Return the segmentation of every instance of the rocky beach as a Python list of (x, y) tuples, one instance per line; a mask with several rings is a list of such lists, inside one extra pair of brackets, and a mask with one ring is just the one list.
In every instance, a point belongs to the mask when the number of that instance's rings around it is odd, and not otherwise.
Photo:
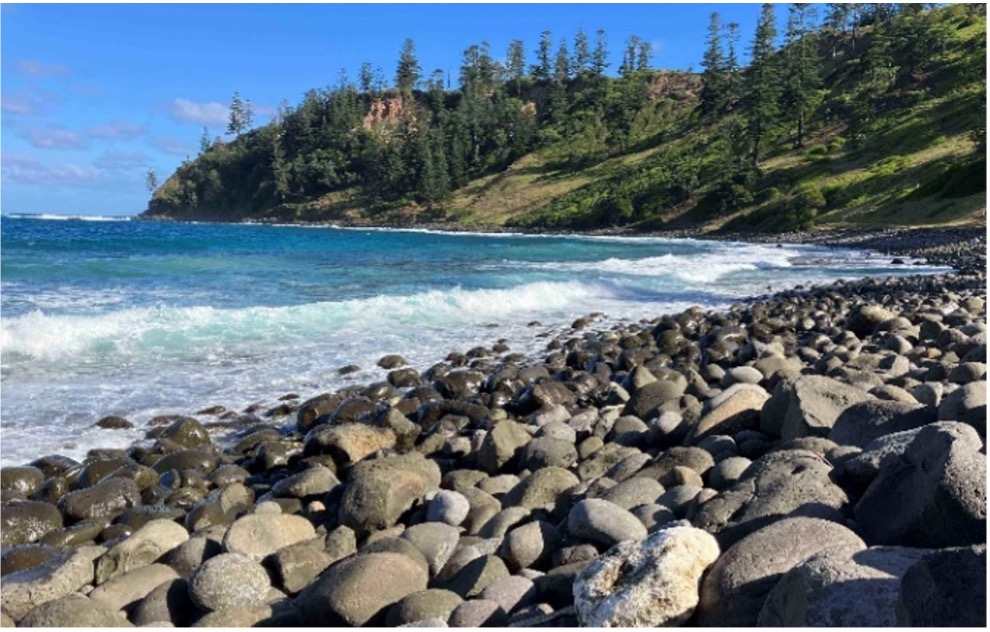
[[(147, 423), (147, 439), (128, 449), (93, 449), (82, 462), (54, 454), (2, 471), (2, 624), (6, 627), (490, 626), (986, 626), (986, 245), (984, 229), (776, 235), (767, 239), (859, 247), (955, 267), (950, 274), (875, 278), (798, 288), (741, 302), (720, 313), (693, 309), (636, 323), (614, 323), (595, 313), (580, 316), (569, 329), (546, 335), (546, 354), (523, 356), (500, 342), (474, 347), (420, 371), (396, 354), (380, 358), (387, 380), (308, 398), (273, 392), (272, 401), (239, 412), (217, 407), (158, 417)], [(127, 418), (107, 417), (98, 422), (108, 434), (133, 425)]]

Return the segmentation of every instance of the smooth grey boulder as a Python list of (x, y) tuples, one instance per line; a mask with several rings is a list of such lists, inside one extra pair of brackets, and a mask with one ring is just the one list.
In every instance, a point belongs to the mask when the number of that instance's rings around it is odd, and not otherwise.
[(576, 504), (571, 510), (567, 519), (567, 528), (572, 537), (580, 541), (594, 543), (608, 548), (623, 541), (639, 541), (647, 536), (646, 528), (637, 517), (615, 504), (601, 499), (586, 499)]
[(68, 595), (93, 582), (94, 576), (94, 567), (93, 560), (103, 552), (103, 547), (82, 547), (67, 552), (57, 558), (33, 568), (4, 576), (0, 580), (0, 606), (14, 621), (18, 621), (34, 608), (42, 604)]
[(59, 529), (63, 526), (62, 516), (56, 507), (48, 503), (24, 500), (16, 500), (3, 503), (0, 509), (0, 545), (4, 548), (38, 541), (49, 532)]
[(987, 392), (987, 381), (980, 381), (967, 384), (957, 389), (945, 397), (939, 405), (937, 414), (939, 420), (958, 421), (972, 425), (982, 436), (986, 436), (986, 428), (987, 412), (986, 408)]
[(134, 569), (152, 563), (187, 541), (189, 537), (185, 528), (172, 521), (159, 519), (150, 521), (121, 542), (111, 548), (96, 561), (96, 583), (101, 584), (110, 579)]
[(939, 548), (984, 543), (986, 538), (986, 456), (974, 449), (971, 442), (949, 430), (934, 425), (921, 429), (901, 457), (886, 463), (855, 507), (855, 518), (864, 536), (869, 543)]
[(207, 611), (213, 611), (264, 605), (271, 583), (265, 568), (259, 563), (244, 555), (236, 553), (224, 553), (209, 559), (194, 573), (189, 583), (190, 596), (197, 605)]
[(753, 627), (757, 624), (760, 613), (767, 596), (782, 576), (810, 556), (824, 550), (863, 550), (867, 546), (856, 534), (846, 527), (831, 521), (814, 518), (799, 517), (780, 520), (750, 534), (725, 551), (711, 567), (702, 582), (697, 622), (701, 626)]
[(840, 414), (828, 435), (829, 439), (837, 444), (864, 447), (872, 441), (889, 434), (914, 429), (936, 421), (936, 410), (930, 407), (896, 401), (878, 399), (854, 404)]
[(18, 627), (71, 628), (87, 628), (132, 627), (122, 612), (112, 609), (81, 594), (74, 593), (39, 605), (18, 622)]

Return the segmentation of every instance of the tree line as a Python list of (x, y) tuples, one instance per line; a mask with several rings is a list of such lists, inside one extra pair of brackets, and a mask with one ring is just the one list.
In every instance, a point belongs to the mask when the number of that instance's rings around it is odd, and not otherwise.
[[(613, 63), (605, 30), (589, 34), (580, 29), (570, 41), (543, 30), (530, 56), (522, 39), (510, 42), (501, 63), (485, 41), (465, 49), (454, 87), (444, 70), (423, 73), (412, 38), (403, 42), (391, 84), (381, 69), (363, 63), (355, 84), (343, 71), (329, 88), (309, 91), (295, 108), (282, 102), (272, 123), (252, 130), (252, 104), (234, 93), (227, 131), (233, 142), (211, 141), (205, 129), (199, 158), (182, 164), (173, 183), (158, 187), (155, 197), (161, 207), (210, 209), (217, 214), (250, 212), (343, 190), (357, 192), (366, 204), (385, 208), (413, 203), (427, 207), (441, 204), (451, 192), (482, 175), (501, 170), (533, 150), (545, 149), (555, 156), (555, 168), (576, 169), (629, 150), (643, 140), (652, 83), (660, 73), (652, 68), (652, 49), (647, 40), (634, 35), (623, 44), (616, 77), (607, 74)], [(930, 18), (925, 4), (837, 4), (788, 4), (785, 27), (778, 32), (778, 5), (764, 4), (748, 48), (750, 63), (742, 67), (739, 24), (723, 24), (719, 13), (711, 14), (702, 63), (700, 95), (690, 125), (710, 125), (716, 130), (719, 166), (716, 193), (725, 209), (743, 202), (768, 146), (786, 137), (794, 147), (802, 147), (813, 124), (822, 122), (823, 103), (830, 92), (823, 85), (822, 67), (836, 56), (852, 58), (863, 67), (849, 111), (826, 113), (860, 123), (881, 112), (883, 98), (898, 73), (892, 50), (908, 50), (901, 63), (923, 67), (945, 41), (944, 24)], [(869, 42), (861, 35), (871, 25)]]

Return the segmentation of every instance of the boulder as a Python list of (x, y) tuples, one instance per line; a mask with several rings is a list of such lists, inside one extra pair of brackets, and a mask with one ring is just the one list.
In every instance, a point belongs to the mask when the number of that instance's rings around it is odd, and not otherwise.
[(191, 417), (183, 417), (170, 424), (162, 433), (159, 438), (163, 439), (167, 439), (178, 444), (185, 448), (193, 448), (210, 444), (211, 441), (207, 430), (199, 421)]
[(532, 440), (523, 447), (519, 455), (520, 466), (531, 470), (535, 470), (545, 467), (553, 467), (568, 468), (576, 462), (578, 457), (577, 452), (572, 442), (562, 439), (550, 437), (541, 437)]
[(121, 610), (136, 604), (145, 598), (156, 588), (160, 585), (178, 578), (176, 571), (164, 564), (156, 563), (137, 568), (121, 575), (117, 575), (108, 581), (95, 588), (89, 595), (94, 600), (102, 603), (115, 610)]
[(527, 578), (519, 576), (507, 576), (487, 586), (480, 594), (478, 598), (497, 602), (506, 613), (514, 613), (517, 609), (534, 604), (537, 594), (533, 581)]
[(113, 609), (84, 595), (75, 593), (47, 602), (36, 607), (17, 623), (19, 627), (69, 628), (88, 628), (131, 627), (123, 613)]
[(308, 433), (305, 440), (305, 454), (330, 454), (338, 468), (350, 466), (381, 450), (392, 448), (396, 446), (396, 434), (389, 428), (382, 428), (360, 423), (344, 423), (330, 426), (319, 426)]
[(108, 522), (128, 509), (141, 505), (141, 494), (136, 483), (132, 480), (124, 478), (111, 478), (102, 481), (95, 486), (68, 493), (58, 502), (68, 523), (86, 520), (97, 522)]
[(316, 465), (279, 481), (271, 489), (273, 495), (277, 497), (304, 498), (326, 494), (340, 483), (334, 473), (327, 467)]
[(315, 529), (310, 521), (300, 516), (279, 514), (250, 514), (237, 519), (228, 529), (223, 539), (223, 549), (230, 553), (239, 553), (259, 562), (283, 548), (303, 541), (310, 540), (316, 537)]
[(302, 403), (297, 411), (297, 428), (300, 432), (305, 433), (309, 431), (316, 423), (319, 418), (332, 413), (335, 408), (339, 405), (343, 398), (339, 395), (326, 393), (312, 398)]
[(985, 381), (968, 383), (957, 389), (944, 398), (938, 408), (937, 416), (939, 420), (958, 421), (972, 425), (982, 436), (986, 436), (986, 426), (987, 412), (986, 408), (987, 392), (987, 385)]
[(984, 543), (986, 535), (986, 456), (974, 449), (972, 443), (949, 430), (933, 425), (921, 429), (901, 456), (886, 462), (855, 508), (856, 521), (869, 543), (939, 548)]
[(553, 553), (560, 545), (561, 540), (560, 535), (556, 528), (549, 523), (537, 520), (511, 529), (506, 535), (502, 543), (499, 554), (511, 571), (516, 572), (548, 561)]
[(579, 541), (593, 543), (607, 548), (625, 541), (639, 541), (647, 536), (647, 529), (636, 516), (611, 502), (600, 499), (586, 499), (576, 504), (571, 510), (567, 519), (567, 528), (572, 537)]
[(495, 555), (483, 555), (470, 561), (466, 564), (445, 582), (442, 587), (455, 593), (465, 599), (476, 597), (487, 587), (510, 575), (503, 561)]
[(189, 594), (188, 582), (183, 579), (175, 579), (161, 584), (149, 593), (135, 608), (131, 619), (136, 626), (148, 626), (160, 622), (169, 622), (178, 627), (188, 627), (194, 617), (200, 612), (196, 607)]
[(876, 547), (858, 551), (847, 549), (821, 551), (800, 563), (785, 574), (770, 592), (759, 615), (758, 623), (760, 627), (893, 627), (897, 625), (895, 610), (901, 580), (908, 569), (924, 555), (925, 550), (896, 547)]
[(677, 526), (660, 530), (641, 542), (629, 541), (619, 544), (583, 569), (576, 578), (573, 588), (575, 610), (581, 625), (588, 627), (645, 627), (676, 626), (686, 622), (692, 615), (699, 600), (699, 583), (704, 572), (719, 557), (719, 548), (713, 537), (701, 530), (686, 526)]
[(358, 626), (381, 623), (386, 608), (411, 594), (427, 589), (428, 574), (417, 564), (403, 555), (392, 553), (372, 553), (347, 558), (333, 565), (298, 595), (295, 601), (303, 623), (309, 626)]
[(682, 396), (686, 390), (687, 382), (683, 376), (678, 376), (682, 379), (662, 379), (643, 385), (631, 396), (624, 409), (624, 414), (633, 415), (642, 419), (649, 419), (657, 414), (661, 406), (668, 401), (676, 400)]
[(828, 435), (829, 439), (840, 445), (864, 447), (873, 440), (894, 433), (917, 428), (936, 421), (936, 413), (934, 409), (916, 404), (885, 400), (871, 400), (854, 404), (840, 414)]
[(844, 526), (828, 520), (800, 517), (779, 520), (746, 536), (727, 549), (714, 564), (702, 581), (697, 623), (702, 626), (752, 627), (756, 625), (762, 607), (767, 596), (782, 576), (811, 555), (824, 550), (847, 550), (858, 551), (866, 548), (862, 540), (853, 532)]
[(694, 444), (711, 435), (724, 434), (732, 435), (739, 431), (758, 428), (761, 409), (770, 396), (765, 390), (752, 384), (735, 384), (710, 400), (701, 418), (690, 428), (686, 441)]
[(619, 483), (602, 493), (599, 497), (612, 503), (627, 511), (639, 506), (654, 503), (665, 491), (664, 487), (654, 479), (638, 476), (634, 476)]
[(519, 506), (531, 509), (543, 508), (553, 510), (563, 492), (578, 485), (580, 481), (576, 476), (567, 470), (555, 467), (546, 467), (535, 472), (523, 480), (509, 491), (502, 500), (502, 506)]
[(427, 522), (411, 526), (404, 530), (400, 537), (416, 547), (427, 561), (431, 575), (435, 576), (441, 571), (456, 549), (460, 536), (457, 528), (448, 524), (436, 522)]
[(261, 564), (239, 553), (224, 553), (208, 559), (193, 575), (189, 583), (189, 592), (192, 599), (199, 607), (207, 611), (214, 611), (232, 608), (243, 608), (264, 605), (271, 585), (267, 571)]
[(478, 453), (478, 465), (484, 470), (491, 474), (495, 474), (515, 456), (517, 450), (529, 443), (532, 438), (522, 425), (509, 419), (502, 419), (485, 435)]
[(35, 492), (45, 480), (44, 474), (39, 468), (31, 466), (13, 466), (0, 469), (0, 486), (5, 498), (26, 498)]
[[(318, 576), (336, 560), (311, 542), (305, 541), (282, 548), (271, 557), (271, 565), (282, 589), (289, 594), (296, 594)], [(319, 538), (314, 542), (322, 542)]]
[(986, 627), (987, 556), (986, 544), (969, 547), (950, 548), (929, 552), (909, 568), (901, 581), (896, 613), (896, 625), (904, 627)]
[(345, 487), (339, 510), (339, 516), (341, 523), (352, 528), (359, 533), (365, 533), (390, 527), (424, 495), (426, 489), (423, 477), (417, 473), (405, 470), (377, 470), (358, 476)]
[(470, 503), (464, 495), (456, 491), (442, 490), (436, 494), (427, 507), (426, 520), (433, 522), (442, 522), (456, 527), (463, 523), (470, 511)]
[(508, 616), (498, 603), (489, 600), (474, 599), (461, 603), (452, 611), (448, 620), (449, 627), (467, 627), (471, 628), (490, 627), (506, 627), (508, 623)]
[(37, 541), (47, 534), (63, 526), (62, 516), (55, 506), (44, 502), (21, 500), (16, 500), (9, 502), (4, 502), (0, 508), (0, 545), (4, 548)]
[(127, 538), (114, 546), (98, 559), (96, 565), (96, 583), (101, 584), (114, 577), (139, 567), (151, 564), (189, 539), (188, 533), (181, 525), (169, 520), (151, 520)]
[(86, 547), (68, 551), (56, 558), (39, 566), (23, 571), (10, 574), (0, 578), (0, 608), (17, 622), (34, 608), (42, 604), (68, 595), (93, 582), (94, 576), (93, 559), (103, 551), (99, 547)]
[(844, 411), (854, 404), (873, 399), (867, 392), (827, 377), (815, 375), (807, 375), (800, 378), (785, 392), (788, 399), (786, 411), (781, 427), (781, 438), (785, 440), (808, 436), (827, 436), (838, 418)]
[(235, 607), (211, 612), (197, 620), (191, 627), (228, 628), (244, 628), (253, 627), (257, 624), (271, 617), (273, 613), (271, 606), (266, 605), (247, 607)]
[(394, 627), (433, 618), (446, 622), (453, 610), (464, 601), (460, 596), (448, 590), (438, 589), (428, 589), (423, 591), (408, 595), (390, 607), (385, 620), (385, 625)]

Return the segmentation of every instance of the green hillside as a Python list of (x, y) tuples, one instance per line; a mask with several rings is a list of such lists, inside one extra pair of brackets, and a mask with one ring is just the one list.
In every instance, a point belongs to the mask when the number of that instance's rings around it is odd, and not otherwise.
[[(913, 5), (819, 5), (819, 20), (805, 4), (789, 7), (764, 5), (760, 33), (745, 39), (714, 15), (701, 74), (650, 69), (648, 47), (639, 40), (627, 42), (617, 78), (605, 76), (607, 45), (602, 31), (592, 43), (580, 33), (570, 54), (565, 43), (553, 53), (550, 33), (543, 33), (534, 66), (525, 67), (521, 42), (510, 49), (506, 68), (494, 62), (485, 44), (466, 50), (458, 91), (446, 90), (442, 72), (423, 82), (411, 41), (405, 45), (394, 87), (387, 89), (365, 69), (358, 87), (344, 81), (331, 89), (309, 92), (298, 108), (283, 107), (275, 122), (206, 147), (198, 157), (185, 163), (154, 192), (145, 217), (228, 221), (259, 220), (401, 224), (454, 222), (462, 225), (562, 229), (598, 228), (780, 230), (826, 225), (923, 225), (985, 222), (986, 200), (986, 22), (984, 5), (952, 5), (929, 10)], [(754, 49), (753, 62), (741, 70), (733, 61), (743, 46)]]

